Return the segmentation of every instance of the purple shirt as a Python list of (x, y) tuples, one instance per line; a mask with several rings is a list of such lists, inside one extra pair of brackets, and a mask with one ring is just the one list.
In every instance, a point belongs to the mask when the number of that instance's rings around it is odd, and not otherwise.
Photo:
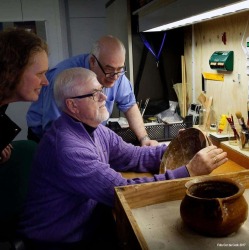
[(50, 130), (45, 134), (38, 147), (37, 153), (32, 166), (29, 194), (21, 220), (20, 225), (20, 231), (22, 235), (31, 239), (44, 241), (67, 242), (75, 242), (87, 238), (90, 230), (90, 224), (93, 228), (96, 225), (92, 216), (94, 209), (98, 203), (113, 207), (114, 203), (114, 187), (133, 184), (185, 177), (189, 176), (185, 166), (172, 171), (168, 170), (165, 174), (156, 174), (152, 177), (147, 177), (131, 179), (127, 179), (123, 178), (119, 171), (147, 172), (158, 173), (161, 159), (166, 148), (166, 145), (155, 147), (144, 147), (134, 146), (125, 142), (116, 134), (111, 130), (102, 125), (98, 126), (91, 137), (82, 123), (78, 122), (67, 115), (63, 113), (53, 124)]

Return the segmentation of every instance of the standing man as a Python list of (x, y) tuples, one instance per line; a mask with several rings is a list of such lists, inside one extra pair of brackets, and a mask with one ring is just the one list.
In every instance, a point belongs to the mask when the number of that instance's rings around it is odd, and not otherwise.
[(131, 129), (134, 133), (142, 146), (148, 146), (157, 145), (158, 142), (149, 138), (144, 126), (143, 119), (137, 105), (133, 90), (130, 82), (125, 75), (126, 71), (125, 62), (125, 55), (126, 51), (122, 42), (118, 39), (112, 36), (104, 36), (94, 43), (90, 54), (82, 54), (68, 59), (61, 62), (53, 68), (48, 71), (47, 76), (49, 82), (49, 86), (43, 88), (39, 100), (31, 105), (27, 114), (27, 122), (29, 129), (28, 139), (40, 140), (46, 130), (50, 127), (52, 122), (61, 115), (55, 103), (53, 94), (54, 82), (57, 75), (62, 71), (69, 68), (78, 67), (86, 68), (92, 70), (97, 76), (97, 78), (104, 88), (104, 92), (107, 97), (106, 106), (110, 115), (112, 113), (115, 102), (120, 110), (124, 113)]

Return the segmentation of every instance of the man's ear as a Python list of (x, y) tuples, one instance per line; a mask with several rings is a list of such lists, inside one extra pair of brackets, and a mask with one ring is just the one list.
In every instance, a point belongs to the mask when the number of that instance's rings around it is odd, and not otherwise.
[(74, 114), (78, 113), (78, 109), (77, 104), (74, 100), (70, 99), (66, 99), (66, 105), (69, 111)]
[(95, 64), (95, 59), (91, 54), (89, 60), (90, 69), (94, 68)]

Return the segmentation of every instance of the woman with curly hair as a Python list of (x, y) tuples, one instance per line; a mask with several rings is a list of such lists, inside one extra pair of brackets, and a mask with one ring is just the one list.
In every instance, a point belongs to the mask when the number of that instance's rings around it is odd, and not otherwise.
[[(4, 113), (8, 104), (13, 102), (24, 101), (36, 101), (43, 86), (48, 85), (48, 81), (45, 75), (48, 69), (48, 47), (45, 41), (32, 32), (22, 29), (11, 28), (0, 32), (0, 112)], [(11, 145), (8, 145), (0, 154), (0, 163), (4, 163), (10, 158), (11, 152)]]

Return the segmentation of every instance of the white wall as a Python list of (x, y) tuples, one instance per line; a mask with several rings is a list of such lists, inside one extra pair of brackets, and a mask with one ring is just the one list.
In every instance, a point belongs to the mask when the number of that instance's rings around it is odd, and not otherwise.
[(106, 34), (106, 17), (105, 4), (107, 0), (68, 0), (68, 18), (70, 37), (69, 41), (70, 43), (70, 55), (76, 55), (84, 53), (90, 53), (92, 43), (96, 41), (99, 37)]
[(127, 74), (126, 74), (132, 83), (133, 85), (133, 65), (132, 44), (131, 24), (130, 11), (130, 6), (129, 1), (120, 0), (116, 0), (114, 1), (109, 1), (108, 5), (107, 6), (107, 31), (108, 33), (117, 37), (123, 42), (126, 49), (126, 60)]
[(65, 16), (63, 10), (64, 0), (41, 0), (43, 1), (35, 0), (0, 0), (0, 22), (19, 21), (45, 21), (46, 25), (46, 34), (50, 52), (49, 59), (50, 65), (53, 65), (68, 55), (67, 46), (67, 41), (65, 38), (66, 30), (64, 29), (65, 23), (64, 24)]

